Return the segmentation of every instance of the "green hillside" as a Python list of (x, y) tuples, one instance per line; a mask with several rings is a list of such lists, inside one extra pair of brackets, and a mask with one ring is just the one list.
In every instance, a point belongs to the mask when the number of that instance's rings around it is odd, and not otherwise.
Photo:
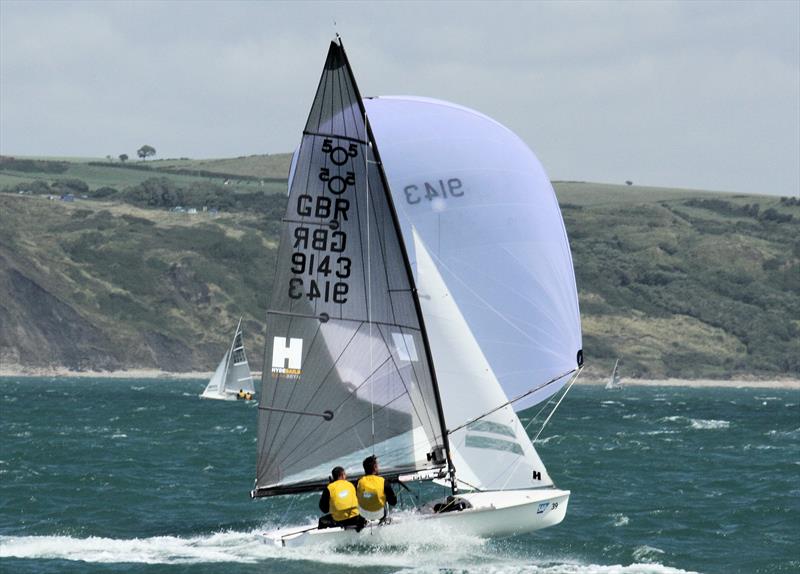
[[(285, 179), (290, 158), (288, 154), (217, 160), (163, 160), (121, 164), (117, 162), (0, 158), (0, 366), (64, 366), (74, 369), (158, 368), (175, 371), (210, 370), (218, 360), (239, 314), (245, 316), (245, 333), (252, 360), (258, 365), (263, 344), (263, 320), (273, 272), (277, 234), (285, 203)], [(797, 376), (800, 372), (800, 202), (796, 199), (571, 182), (555, 183), (570, 238), (579, 286), (587, 362), (595, 376), (607, 372), (616, 357), (622, 357), (623, 376), (665, 377)]]

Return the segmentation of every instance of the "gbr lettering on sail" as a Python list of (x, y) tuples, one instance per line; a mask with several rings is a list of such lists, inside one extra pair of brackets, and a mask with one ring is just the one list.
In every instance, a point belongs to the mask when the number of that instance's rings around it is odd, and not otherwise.
[(335, 167), (335, 172), (329, 167), (320, 167), (316, 179), (332, 196), (305, 193), (298, 195), (295, 204), (295, 215), (302, 221), (313, 219), (330, 221), (327, 225), (300, 225), (294, 229), (288, 296), (293, 299), (307, 298), (311, 302), (318, 300), (343, 304), (347, 302), (353, 260), (345, 254), (348, 242), (347, 232), (341, 225), (347, 220), (351, 205), (350, 200), (342, 196), (355, 185), (355, 171), (348, 169), (359, 154), (358, 144), (353, 143), (345, 144), (333, 138), (323, 138), (321, 150)]

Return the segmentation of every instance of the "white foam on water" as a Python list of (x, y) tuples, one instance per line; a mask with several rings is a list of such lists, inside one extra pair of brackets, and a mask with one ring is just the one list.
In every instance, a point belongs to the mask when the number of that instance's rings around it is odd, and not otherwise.
[(677, 422), (682, 420), (686, 420), (686, 417), (678, 415), (673, 416), (664, 417), (658, 420), (661, 422)]
[(645, 545), (634, 550), (634, 558), (643, 562), (629, 565), (600, 565), (561, 560), (538, 560), (538, 564), (523, 558), (504, 556), (488, 547), (488, 541), (448, 533), (443, 537), (431, 537), (431, 531), (425, 532), (425, 540), (407, 546), (407, 540), (398, 540), (390, 547), (366, 547), (337, 549), (322, 545), (305, 548), (282, 548), (266, 542), (261, 528), (248, 532), (223, 532), (192, 537), (163, 536), (137, 539), (117, 539), (97, 537), (79, 538), (68, 536), (0, 536), (0, 558), (54, 559), (101, 563), (185, 564), (218, 563), (254, 563), (284, 561), (306, 561), (324, 564), (346, 565), (354, 569), (376, 567), (398, 568), (398, 572), (417, 574), (439, 574), (443, 568), (450, 572), (453, 568), (465, 574), (692, 574), (687, 571), (650, 562), (663, 551)]
[(635, 560), (647, 563), (652, 563), (657, 558), (664, 555), (664, 551), (658, 548), (646, 545), (642, 545), (635, 548), (632, 554)]
[(264, 537), (265, 528), (247, 532), (230, 531), (191, 537), (162, 536), (146, 538), (120, 539), (97, 537), (79, 538), (68, 536), (0, 536), (0, 558), (55, 559), (102, 563), (187, 564), (204, 563), (256, 563), (280, 560), (297, 560), (357, 567), (395, 567), (403, 569), (419, 566), (437, 569), (467, 559), (467, 564), (496, 559), (490, 555), (476, 556), (474, 551), (480, 551), (487, 541), (450, 533), (445, 537), (432, 537), (428, 531), (425, 540), (419, 539), (410, 545), (406, 536), (400, 535), (390, 547), (371, 546), (337, 548), (327, 545), (293, 548), (281, 548)]
[(730, 427), (730, 422), (725, 420), (715, 420), (711, 419), (707, 420), (703, 419), (696, 419), (678, 415), (674, 416), (670, 416), (659, 419), (660, 422), (670, 422), (674, 423), (683, 422), (688, 422), (690, 428), (698, 430), (717, 429), (725, 429)]
[[(547, 563), (539, 565), (532, 564), (518, 565), (483, 565), (475, 567), (458, 567), (456, 571), (449, 568), (443, 571), (447, 572), (457, 571), (460, 574), (611, 574), (697, 574), (699, 573), (674, 568), (658, 564), (640, 563), (628, 565), (605, 565), (574, 563)], [(426, 567), (410, 569), (404, 569), (396, 574), (440, 574), (443, 570)]]
[(690, 419), (691, 428), (703, 430), (708, 429), (726, 429), (730, 427), (730, 422), (723, 420), (712, 420), (694, 419)]
[(629, 517), (620, 513), (616, 513), (611, 515), (613, 522), (613, 526), (618, 527), (625, 526), (629, 524)]
[(536, 441), (536, 444), (546, 444), (550, 442), (551, 440), (558, 439), (562, 438), (562, 436), (557, 434), (555, 434)]
[(774, 437), (789, 438), (795, 439), (800, 437), (800, 428), (798, 428), (793, 430), (785, 431), (774, 429), (767, 432), (766, 436)]

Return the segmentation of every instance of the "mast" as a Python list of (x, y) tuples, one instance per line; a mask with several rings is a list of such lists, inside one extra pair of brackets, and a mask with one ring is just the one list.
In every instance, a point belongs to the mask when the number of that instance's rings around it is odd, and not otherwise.
[[(355, 98), (358, 103), (361, 114), (365, 121), (368, 144), (374, 154), (379, 175), (386, 191), (386, 198), (394, 227), (397, 234), (401, 239), (400, 248), (411, 288), (414, 305), (420, 327), (426, 358), (429, 364), (437, 410), (441, 428), (443, 445), (453, 494), (457, 493), (457, 485), (454, 468), (450, 452), (449, 440), (441, 397), (437, 380), (435, 367), (417, 290), (405, 243), (402, 239), (402, 233), (393, 199), (391, 195), (389, 182), (384, 170), (379, 151), (358, 86), (355, 79), (341, 39), (337, 33), (337, 39), (343, 60), (355, 91)], [(437, 453), (433, 452), (431, 456), (434, 461)]]

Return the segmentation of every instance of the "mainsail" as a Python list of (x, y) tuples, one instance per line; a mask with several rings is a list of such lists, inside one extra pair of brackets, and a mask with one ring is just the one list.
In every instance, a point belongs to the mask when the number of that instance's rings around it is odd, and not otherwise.
[(269, 311), (259, 417), (257, 477), (253, 497), (317, 489), (326, 483), (332, 466), (343, 465), (351, 475), (359, 474), (362, 458), (373, 453), (380, 457), (383, 476), (443, 468), (447, 438), (419, 303), (414, 292), (410, 266), (371, 130), (366, 122), (364, 108), (341, 43), (332, 43), (296, 158), (277, 259), (277, 266)]

